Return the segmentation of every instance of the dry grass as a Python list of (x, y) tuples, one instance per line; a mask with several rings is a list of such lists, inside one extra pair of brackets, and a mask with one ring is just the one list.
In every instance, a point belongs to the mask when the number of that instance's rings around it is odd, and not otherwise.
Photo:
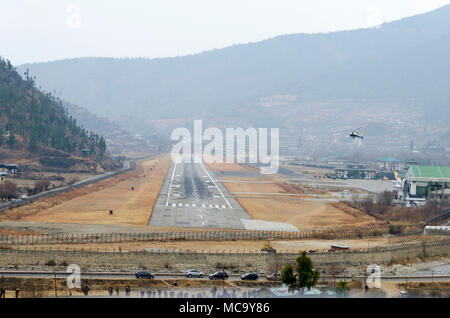
[[(15, 209), (0, 215), (1, 220), (14, 220), (44, 222), (65, 223), (100, 224), (146, 225), (150, 218), (152, 209), (170, 165), (170, 157), (139, 161), (136, 170), (104, 181), (49, 198), (40, 200), (30, 205)], [(114, 210), (114, 215), (109, 215), (109, 210)], [(134, 191), (130, 190), (134, 186)]]
[[(284, 179), (276, 175), (269, 176), (265, 176), (265, 180), (271, 181), (271, 183), (250, 183), (244, 182), (240, 183), (237, 181), (249, 181), (256, 180), (261, 181), (261, 178), (247, 178), (239, 177), (239, 172), (246, 171), (252, 171), (246, 166), (231, 164), (209, 164), (210, 168), (217, 171), (235, 171), (237, 175), (222, 177), (222, 179), (236, 181), (234, 182), (223, 182), (224, 186), (231, 192), (248, 192), (244, 195), (235, 194), (236, 199), (252, 219), (288, 223), (292, 224), (300, 229), (305, 229), (321, 227), (346, 227), (350, 225), (359, 226), (365, 225), (376, 222), (374, 218), (358, 211), (341, 205), (319, 200), (300, 200), (303, 199), (312, 199), (305, 193), (320, 194), (329, 194), (329, 190), (319, 189), (312, 189), (300, 184), (296, 184), (283, 182)], [(279, 194), (293, 194), (296, 196), (280, 196), (270, 195), (270, 193)], [(259, 193), (253, 195), (248, 193)]]
[(356, 217), (345, 212), (335, 207), (329, 203), (319, 200), (315, 201), (297, 200), (282, 198), (236, 198), (241, 206), (245, 209), (252, 219), (256, 219), (277, 222), (290, 223), (300, 229), (304, 229), (322, 227), (350, 226), (363, 225), (374, 222), (374, 219), (369, 216), (362, 214)]

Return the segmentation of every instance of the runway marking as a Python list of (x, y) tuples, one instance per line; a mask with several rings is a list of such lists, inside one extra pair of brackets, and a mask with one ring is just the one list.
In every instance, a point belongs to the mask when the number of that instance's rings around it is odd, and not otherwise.
[(210, 203), (209, 208), (213, 208), (213, 207)]
[(215, 205), (216, 208), (219, 208), (219, 205)]
[(168, 207), (170, 195), (172, 185), (175, 173), (176, 167), (178, 162), (179, 156), (177, 156), (174, 166), (173, 172), (171, 178), (170, 182), (169, 187), (168, 193), (166, 201), (166, 207)]
[(179, 203), (179, 207), (182, 207), (182, 203)]
[(231, 204), (228, 201), (225, 197), (220, 189), (212, 178), (207, 171), (203, 164), (203, 162), (200, 162), (200, 163), (206, 174), (216, 187), (219, 192), (222, 196), (223, 198), (230, 208), (232, 208)]
[(172, 207), (176, 207), (176, 204), (174, 203), (172, 203)]
[(225, 205), (221, 205), (223, 206), (221, 207), (225, 209), (227, 207)]
[(205, 208), (207, 206), (204, 204), (202, 204), (202, 207)]
[(194, 204), (192, 204), (192, 207), (196, 207), (196, 205)]
[(185, 204), (185, 207), (189, 207), (189, 204)]

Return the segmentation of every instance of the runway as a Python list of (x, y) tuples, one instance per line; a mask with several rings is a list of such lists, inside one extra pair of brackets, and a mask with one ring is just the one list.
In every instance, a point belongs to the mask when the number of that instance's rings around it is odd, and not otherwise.
[(225, 187), (216, 178), (214, 174), (207, 166), (204, 162), (193, 163), (193, 162), (187, 164), (180, 155), (171, 165), (152, 213), (148, 226), (216, 228), (245, 229), (241, 219), (250, 220), (249, 216), (242, 208)]

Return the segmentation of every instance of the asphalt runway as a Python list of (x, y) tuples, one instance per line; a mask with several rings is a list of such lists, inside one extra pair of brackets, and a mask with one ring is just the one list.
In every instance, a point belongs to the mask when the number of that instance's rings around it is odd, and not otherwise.
[(214, 174), (207, 166), (204, 162), (188, 163), (180, 156), (171, 165), (152, 213), (148, 226), (180, 227), (213, 228), (245, 229), (241, 219), (250, 220), (248, 215), (223, 185), (216, 178)]

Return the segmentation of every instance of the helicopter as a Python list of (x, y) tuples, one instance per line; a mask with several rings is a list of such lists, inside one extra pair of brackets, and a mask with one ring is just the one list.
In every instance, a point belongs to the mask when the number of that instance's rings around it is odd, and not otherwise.
[(349, 136), (354, 140), (358, 138), (362, 140), (364, 139), (364, 136), (362, 132), (360, 132), (360, 129), (364, 128), (362, 127), (359, 128), (352, 131), (352, 132)]

